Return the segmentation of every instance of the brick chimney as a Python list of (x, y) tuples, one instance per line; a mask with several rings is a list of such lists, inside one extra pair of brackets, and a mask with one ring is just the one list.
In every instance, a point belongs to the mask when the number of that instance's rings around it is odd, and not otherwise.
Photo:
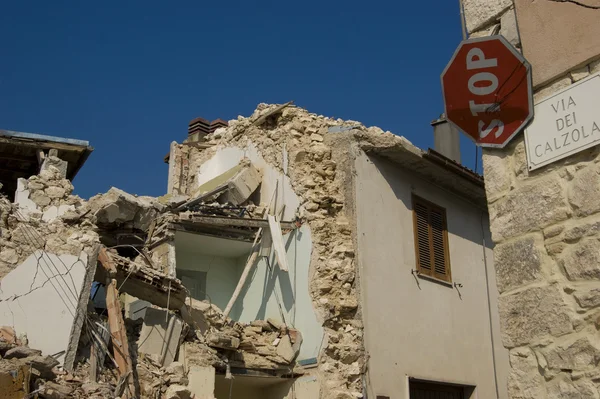
[(228, 122), (222, 119), (217, 119), (210, 122), (203, 118), (199, 117), (190, 121), (188, 127), (188, 137), (186, 141), (188, 142), (205, 141), (205, 136), (210, 133), (213, 133), (217, 129), (221, 127), (228, 127)]
[(212, 121), (210, 125), (210, 131), (211, 133), (215, 131), (217, 129), (222, 127), (226, 127), (228, 126), (228, 122), (224, 120), (219, 118)]

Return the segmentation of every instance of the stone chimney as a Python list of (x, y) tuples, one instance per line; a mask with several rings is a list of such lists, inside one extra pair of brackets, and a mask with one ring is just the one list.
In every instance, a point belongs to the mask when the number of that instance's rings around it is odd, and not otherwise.
[(460, 150), (460, 133), (454, 126), (447, 121), (443, 113), (440, 118), (431, 122), (434, 132), (434, 150), (448, 158), (458, 163), (461, 163)]

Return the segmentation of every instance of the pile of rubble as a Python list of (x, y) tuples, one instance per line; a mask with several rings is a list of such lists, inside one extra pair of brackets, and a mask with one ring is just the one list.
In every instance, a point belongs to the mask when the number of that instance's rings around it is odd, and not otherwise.
[[(115, 344), (108, 339), (103, 348), (97, 341), (101, 332), (90, 322), (98, 313), (91, 310), (82, 326), (83, 332), (79, 344), (80, 364), (73, 370), (83, 370), (93, 365), (89, 358), (92, 347), (106, 355), (105, 361), (92, 377), (82, 372), (80, 385), (73, 392), (88, 388), (84, 395), (93, 395), (89, 383), (102, 380), (102, 388), (123, 393), (123, 385), (132, 384), (141, 397), (185, 398), (189, 365), (209, 366), (227, 374), (231, 368), (270, 370), (275, 376), (302, 374), (295, 363), (302, 341), (301, 333), (278, 320), (256, 321), (246, 324), (235, 322), (213, 304), (194, 300), (175, 275), (172, 250), (174, 228), (208, 232), (216, 228), (205, 221), (228, 220), (226, 234), (248, 242), (258, 238), (258, 225), (249, 227), (248, 221), (264, 220), (269, 204), (253, 204), (253, 194), (262, 174), (247, 162), (242, 162), (225, 175), (202, 185), (196, 183), (196, 171), (223, 146), (254, 147), (264, 160), (290, 178), (294, 192), (301, 200), (293, 222), (281, 223), (282, 230), (296, 228), (305, 222), (310, 226), (313, 244), (310, 289), (314, 306), (323, 322), (327, 338), (319, 355), (318, 370), (324, 398), (349, 399), (362, 397), (362, 377), (366, 362), (356, 285), (355, 245), (352, 235), (353, 200), (349, 145), (337, 145), (339, 141), (349, 140), (395, 146), (399, 140), (378, 128), (367, 128), (357, 122), (321, 117), (291, 105), (279, 106), (261, 104), (251, 117), (236, 120), (208, 135), (204, 146), (178, 145), (171, 152), (181, 178), (173, 184), (173, 193), (159, 198), (134, 196), (116, 188), (85, 201), (71, 194), (73, 187), (61, 171), (59, 163), (26, 180), (21, 178), (14, 205), (0, 198), (0, 279), (39, 249), (56, 254), (98, 254), (98, 244), (103, 243), (112, 268), (98, 267), (93, 279), (109, 287), (112, 281), (118, 295), (126, 293), (150, 303), (165, 321), (164, 328), (175, 332), (170, 353), (145, 353), (139, 344), (140, 335), (148, 334), (140, 323), (122, 318), (120, 308), (107, 319), (104, 313), (97, 323), (109, 323), (112, 317), (126, 327), (129, 352), (130, 374), (119, 369), (111, 357)], [(355, 132), (353, 136), (327, 134), (351, 129)], [(54, 381), (60, 385), (74, 384), (58, 377)]]

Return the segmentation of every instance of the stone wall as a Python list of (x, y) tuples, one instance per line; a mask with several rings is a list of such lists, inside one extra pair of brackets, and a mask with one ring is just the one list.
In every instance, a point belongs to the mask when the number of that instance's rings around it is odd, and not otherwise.
[[(522, 133), (504, 149), (482, 151), (492, 235), (495, 245), (495, 261), (500, 298), (499, 303), (503, 343), (510, 351), (509, 398), (599, 398), (600, 372), (598, 365), (600, 358), (600, 186), (600, 150), (597, 146), (532, 172), (528, 172), (524, 140)], [(465, 0), (465, 13), (471, 37), (479, 37), (496, 33), (504, 34), (515, 47), (520, 48), (517, 26), (511, 1)], [(535, 93), (535, 102), (593, 73), (600, 71), (600, 63), (596, 62), (561, 76)]]

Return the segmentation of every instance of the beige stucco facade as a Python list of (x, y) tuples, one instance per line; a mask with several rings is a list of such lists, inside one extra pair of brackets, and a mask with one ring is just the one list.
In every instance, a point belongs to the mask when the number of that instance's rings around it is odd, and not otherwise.
[[(475, 388), (465, 390), (468, 398), (507, 398), (506, 385), (508, 370), (508, 352), (503, 348), (500, 338), (496, 284), (487, 212), (471, 202), (429, 183), (415, 173), (387, 160), (361, 153), (356, 159), (356, 201), (358, 257), (366, 349), (369, 357), (368, 364), (369, 398), (380, 395), (396, 399), (409, 399), (408, 378), (457, 384)], [(416, 264), (413, 224), (412, 199), (413, 193), (446, 209), (452, 280), (451, 284), (438, 283), (412, 274)]]
[[(600, 153), (597, 146), (576, 153), (533, 171), (528, 170), (524, 137), (521, 133), (504, 149), (483, 151), (483, 161), (499, 293), (499, 309), (503, 345), (509, 349), (510, 369), (508, 381), (508, 397), (524, 399), (567, 398), (599, 398), (599, 374), (600, 344), (598, 332), (600, 312), (600, 262), (598, 225), (600, 216)], [(534, 99), (536, 103), (599, 71), (600, 42), (597, 23), (600, 12), (597, 1), (563, 2), (516, 0), (517, 19), (510, 18), (512, 3), (493, 15), (483, 24), (477, 24), (478, 10), (491, 9), (495, 1), (473, 0), (464, 2), (470, 36), (484, 36), (494, 32), (490, 27), (499, 26), (500, 32), (510, 30), (517, 33), (514, 44), (519, 48), (521, 41), (524, 54), (531, 64), (536, 85)], [(587, 92), (589, 98), (600, 98), (600, 93)]]

